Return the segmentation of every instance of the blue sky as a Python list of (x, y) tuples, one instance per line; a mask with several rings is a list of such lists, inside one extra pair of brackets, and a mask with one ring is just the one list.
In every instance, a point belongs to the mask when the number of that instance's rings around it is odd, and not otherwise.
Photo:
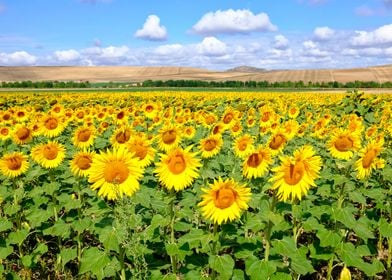
[(342, 68), (392, 64), (392, 0), (281, 0), (277, 1), (255, 0), (220, 0), (216, 1), (160, 0), (133, 1), (129, 0), (0, 0), (0, 65), (121, 65), (188, 66), (222, 70), (241, 65), (246, 65), (270, 69)]

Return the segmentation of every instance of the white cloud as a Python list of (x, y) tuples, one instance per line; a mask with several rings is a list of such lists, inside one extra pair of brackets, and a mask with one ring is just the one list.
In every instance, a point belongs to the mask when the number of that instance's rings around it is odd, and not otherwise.
[(37, 61), (37, 57), (28, 53), (24, 51), (15, 51), (17, 52), (9, 53), (0, 53), (0, 65), (15, 66), (23, 66), (34, 65)]
[(308, 40), (308, 41), (303, 42), (303, 46), (307, 49), (311, 49), (316, 48), (316, 43), (315, 43), (312, 41)]
[(185, 48), (184, 47), (183, 45), (179, 44), (171, 44), (169, 45), (162, 45), (155, 48), (153, 52), (158, 55), (178, 55), (183, 53)]
[(71, 50), (55, 51), (54, 54), (54, 59), (60, 62), (70, 62), (78, 60), (80, 57), (80, 53), (77, 51), (73, 49), (69, 49)]
[(314, 42), (309, 40), (304, 42), (303, 43), (303, 48), (304, 46), (303, 55), (306, 57), (315, 57), (320, 58), (329, 56), (329, 52), (325, 51), (319, 49), (317, 44)]
[(128, 47), (126, 46), (121, 46), (117, 47), (113, 46), (110, 46), (105, 48), (97, 47), (93, 47), (82, 50), (82, 53), (89, 56), (94, 56), (102, 58), (118, 58), (126, 56), (129, 52), (130, 51)]
[(227, 45), (223, 42), (214, 37), (205, 37), (202, 42), (197, 45), (197, 50), (198, 50), (200, 54), (208, 56), (221, 56), (226, 54), (227, 50)]
[(135, 34), (135, 37), (147, 40), (158, 41), (166, 40), (167, 36), (167, 31), (165, 27), (161, 25), (160, 24), (160, 19), (158, 16), (154, 15), (149, 15), (146, 20), (144, 24), (142, 29), (137, 30)]
[(284, 50), (288, 48), (289, 46), (289, 41), (285, 36), (281, 35), (276, 35), (274, 39), (274, 48), (280, 50)]
[(392, 45), (392, 24), (388, 24), (390, 25), (384, 25), (373, 31), (356, 31), (356, 35), (351, 39), (351, 44), (356, 47), (363, 47), (376, 46), (390, 44)]
[(259, 32), (266, 31), (276, 31), (277, 27), (270, 22), (269, 16), (265, 13), (260, 13), (256, 15), (252, 12), (246, 9), (240, 10), (236, 10), (231, 9), (223, 11), (219, 10), (215, 12), (210, 12), (206, 14), (192, 27), (193, 31), (199, 34), (208, 34), (210, 35), (222, 33), (230, 34), (241, 33)]
[(315, 28), (313, 33), (316, 40), (321, 41), (325, 41), (329, 40), (335, 35), (335, 31), (334, 30), (330, 28), (325, 26), (326, 27), (319, 27)]

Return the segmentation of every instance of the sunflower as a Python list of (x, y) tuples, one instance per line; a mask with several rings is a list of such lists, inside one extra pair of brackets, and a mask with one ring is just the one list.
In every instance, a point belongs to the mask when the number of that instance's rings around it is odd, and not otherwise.
[(143, 174), (143, 170), (140, 166), (137, 159), (133, 157), (131, 153), (124, 147), (120, 147), (112, 150), (108, 150), (94, 156), (91, 166), (88, 173), (89, 177), (88, 182), (93, 183), (90, 187), (94, 190), (99, 189), (98, 195), (111, 200), (122, 198), (124, 194), (130, 196), (140, 188), (139, 181)]
[(211, 220), (216, 224), (220, 225), (220, 224), (240, 218), (241, 212), (248, 208), (248, 203), (251, 197), (251, 189), (245, 186), (241, 186), (232, 179), (228, 179), (224, 181), (220, 177), (211, 184), (210, 185), (210, 189), (202, 188), (203, 193), (202, 197), (202, 201), (197, 205), (201, 207), (202, 213), (204, 217)]
[(40, 134), (45, 136), (51, 138), (55, 137), (61, 134), (65, 128), (65, 123), (62, 118), (54, 115), (47, 115), (42, 117), (41, 121), (40, 130)]
[(251, 135), (247, 134), (245, 134), (235, 139), (233, 143), (233, 148), (235, 153), (239, 158), (243, 158), (249, 155), (254, 149), (253, 142), (254, 144), (254, 139)]
[(240, 121), (236, 121), (232, 127), (231, 128), (231, 133), (233, 136), (237, 136), (241, 134), (242, 130), (242, 126)]
[(316, 156), (312, 146), (303, 146), (303, 147), (295, 151), (293, 156), (280, 157), (282, 164), (279, 166), (272, 169), (275, 174), (269, 181), (274, 182), (272, 189), (277, 189), (277, 195), (279, 199), (285, 201), (289, 200), (293, 201), (297, 199), (301, 200), (302, 196), (306, 195), (310, 187), (315, 185), (314, 180), (319, 177), (319, 172), (322, 164), (320, 156)]
[(184, 126), (182, 130), (182, 134), (185, 138), (190, 139), (191, 139), (195, 136), (196, 130), (194, 126)]
[(262, 177), (268, 170), (268, 166), (272, 164), (271, 150), (268, 148), (262, 147), (260, 147), (257, 149), (246, 158), (243, 163), (243, 174), (245, 177), (249, 179)]
[(287, 121), (282, 124), (282, 128), (284, 132), (284, 133), (288, 140), (292, 139), (296, 135), (299, 128), (299, 125), (297, 121), (295, 120), (290, 120), (288, 121)]
[(276, 133), (271, 136), (268, 142), (268, 147), (270, 148), (273, 155), (280, 153), (283, 149), (288, 139), (288, 138), (283, 131), (279, 130)]
[(12, 137), (15, 143), (19, 145), (22, 145), (27, 143), (31, 141), (33, 136), (33, 132), (27, 125), (21, 124), (17, 124), (19, 125), (16, 125), (12, 133)]
[(218, 118), (215, 114), (211, 113), (207, 114), (204, 114), (202, 120), (202, 124), (206, 127), (210, 128), (212, 126), (217, 122)]
[(143, 168), (151, 164), (151, 163), (154, 159), (156, 150), (151, 146), (151, 142), (144, 136), (140, 136), (134, 135), (127, 144), (127, 147), (130, 152), (134, 154), (134, 155), (138, 160), (139, 165)]
[(204, 158), (210, 158), (214, 156), (219, 153), (221, 149), (223, 144), (223, 140), (221, 134), (216, 134), (218, 135), (212, 135), (206, 138), (200, 140), (200, 150), (202, 151), (201, 156)]
[(180, 191), (191, 185), (195, 178), (199, 176), (197, 169), (201, 166), (200, 159), (196, 158), (197, 153), (191, 153), (190, 150), (193, 146), (190, 146), (184, 150), (179, 148), (172, 150), (166, 155), (161, 155), (160, 162), (157, 163), (155, 173), (157, 173), (159, 177), (159, 181), (163, 184), (164, 187), (170, 190), (174, 188), (175, 191)]
[(287, 114), (288, 112), (288, 116), (293, 119), (296, 119), (300, 112), (300, 108), (299, 107), (295, 105), (295, 106), (289, 108)]
[(221, 119), (221, 121), (225, 127), (227, 130), (227, 128), (231, 128), (233, 126), (237, 119), (238, 113), (238, 111), (236, 111), (231, 108), (227, 108), (224, 113)]
[(73, 143), (77, 148), (84, 149), (88, 148), (93, 145), (96, 135), (94, 126), (83, 126), (78, 128), (77, 128), (74, 134), (73, 139)]
[(96, 153), (85, 151), (81, 151), (76, 153), (73, 155), (73, 158), (70, 163), (70, 168), (72, 173), (77, 176), (82, 177), (87, 177), (90, 168), (92, 163), (93, 158), (95, 154)]
[(25, 108), (16, 108), (14, 115), (14, 119), (18, 122), (21, 123), (25, 122), (29, 119), (29, 115)]
[(32, 148), (31, 155), (34, 161), (35, 161), (45, 168), (54, 168), (60, 165), (62, 162), (65, 156), (65, 149), (63, 145), (55, 141), (51, 141), (45, 144), (40, 144)]
[(0, 171), (4, 176), (13, 178), (18, 176), (26, 172), (29, 167), (28, 157), (22, 153), (18, 152), (12, 152), (14, 153), (5, 154), (0, 160)]
[(159, 111), (159, 105), (153, 102), (146, 102), (142, 107), (142, 111), (143, 111), (145, 116), (150, 119), (152, 119), (157, 115)]
[(382, 152), (383, 148), (383, 141), (378, 142), (373, 140), (365, 147), (360, 151), (360, 158), (356, 161), (355, 165), (357, 172), (357, 179), (364, 179), (371, 175), (372, 170), (385, 167), (385, 160), (377, 157)]
[(179, 127), (179, 126), (172, 125), (168, 124), (170, 125), (164, 125), (159, 131), (158, 136), (157, 134), (158, 146), (160, 150), (162, 150), (166, 152), (171, 150), (177, 147), (179, 144), (181, 140), (181, 131)]
[(1, 127), (0, 128), (0, 140), (4, 141), (10, 138), (11, 136), (11, 132), (9, 127), (3, 126)]
[(128, 141), (129, 141), (133, 133), (133, 131), (131, 127), (127, 126), (120, 126), (115, 130), (110, 139), (111, 144), (115, 147), (118, 148), (121, 146), (126, 146)]
[(341, 129), (336, 129), (333, 133), (331, 138), (327, 144), (329, 151), (333, 157), (346, 160), (351, 159), (354, 154), (353, 152), (359, 150), (361, 144), (359, 135), (350, 131)]

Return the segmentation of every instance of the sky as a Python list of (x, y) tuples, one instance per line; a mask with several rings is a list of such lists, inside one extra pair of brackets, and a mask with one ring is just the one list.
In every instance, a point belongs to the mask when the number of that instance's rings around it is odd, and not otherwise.
[(142, 1), (122, 0), (0, 0), (0, 66), (94, 66), (111, 65), (134, 66), (185, 66), (205, 68), (213, 70), (223, 70), (242, 65), (271, 69), (347, 68), (392, 64), (392, 0), (278, 0), (274, 1), (260, 0), (146, 0)]

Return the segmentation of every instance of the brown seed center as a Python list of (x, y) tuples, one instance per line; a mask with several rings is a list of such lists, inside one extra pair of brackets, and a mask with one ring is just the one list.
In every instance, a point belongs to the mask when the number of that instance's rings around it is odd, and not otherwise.
[(282, 134), (279, 134), (275, 135), (269, 145), (270, 148), (274, 150), (276, 150), (280, 148), (282, 144), (283, 145), (286, 141), (286, 139)]
[(78, 133), (77, 137), (78, 141), (82, 142), (86, 142), (90, 139), (91, 133), (92, 133), (90, 129), (86, 128), (82, 129), (78, 132)]
[(214, 203), (217, 208), (224, 209), (230, 207), (234, 202), (236, 198), (237, 194), (235, 190), (234, 190), (230, 187), (225, 187), (215, 192), (214, 201)]
[(125, 143), (130, 139), (131, 133), (130, 131), (126, 130), (118, 133), (117, 133), (116, 137), (116, 141), (121, 144)]
[(22, 141), (28, 139), (31, 133), (30, 134), (30, 129), (29, 129), (25, 127), (20, 127), (22, 128), (19, 128), (16, 132), (17, 137)]
[(259, 153), (254, 153), (250, 155), (247, 161), (247, 165), (251, 167), (256, 168), (259, 166), (262, 161), (262, 158), (261, 158)]
[(183, 172), (186, 168), (186, 162), (184, 157), (180, 152), (169, 158), (168, 167), (169, 169), (172, 173), (177, 175)]
[(92, 161), (91, 157), (87, 155), (82, 155), (76, 159), (76, 164), (80, 170), (86, 170), (90, 168)]
[(124, 182), (128, 177), (129, 173), (129, 170), (125, 163), (121, 161), (114, 161), (106, 164), (104, 172), (104, 177), (106, 182), (116, 184), (120, 184)]
[(134, 151), (135, 153), (135, 155), (141, 160), (143, 160), (146, 156), (148, 151), (146, 147), (141, 143), (137, 143), (132, 146), (133, 153)]
[(341, 136), (335, 141), (334, 145), (337, 150), (343, 152), (350, 151), (353, 146), (353, 141), (350, 137), (346, 136)]
[(364, 156), (362, 160), (362, 164), (363, 168), (369, 168), (371, 165), (373, 161), (377, 155), (377, 151), (374, 149), (372, 149), (368, 151), (367, 152)]
[(21, 168), (22, 164), (22, 158), (18, 156), (15, 156), (11, 158), (8, 158), (6, 162), (8, 169), (13, 170), (19, 170)]
[(301, 162), (297, 162), (294, 164), (290, 164), (289, 168), (288, 168), (285, 170), (284, 179), (287, 184), (291, 185), (295, 185), (299, 182), (300, 182), (304, 175), (305, 171), (305, 167), (303, 163)]
[(204, 149), (207, 151), (211, 151), (215, 149), (217, 145), (217, 140), (213, 139), (207, 139), (204, 144)]
[(57, 147), (49, 145), (46, 145), (43, 149), (43, 153), (44, 157), (48, 160), (52, 160), (56, 158), (58, 154), (58, 150)]
[(48, 118), (45, 122), (45, 127), (50, 130), (53, 130), (57, 128), (58, 124), (58, 123), (57, 119), (50, 117), (52, 118)]
[(224, 116), (223, 121), (226, 125), (227, 124), (231, 122), (234, 117), (232, 112), (228, 113)]
[(162, 136), (162, 140), (165, 144), (169, 145), (174, 143), (176, 139), (176, 137), (177, 135), (175, 130), (174, 129), (170, 129), (172, 130), (165, 131)]

